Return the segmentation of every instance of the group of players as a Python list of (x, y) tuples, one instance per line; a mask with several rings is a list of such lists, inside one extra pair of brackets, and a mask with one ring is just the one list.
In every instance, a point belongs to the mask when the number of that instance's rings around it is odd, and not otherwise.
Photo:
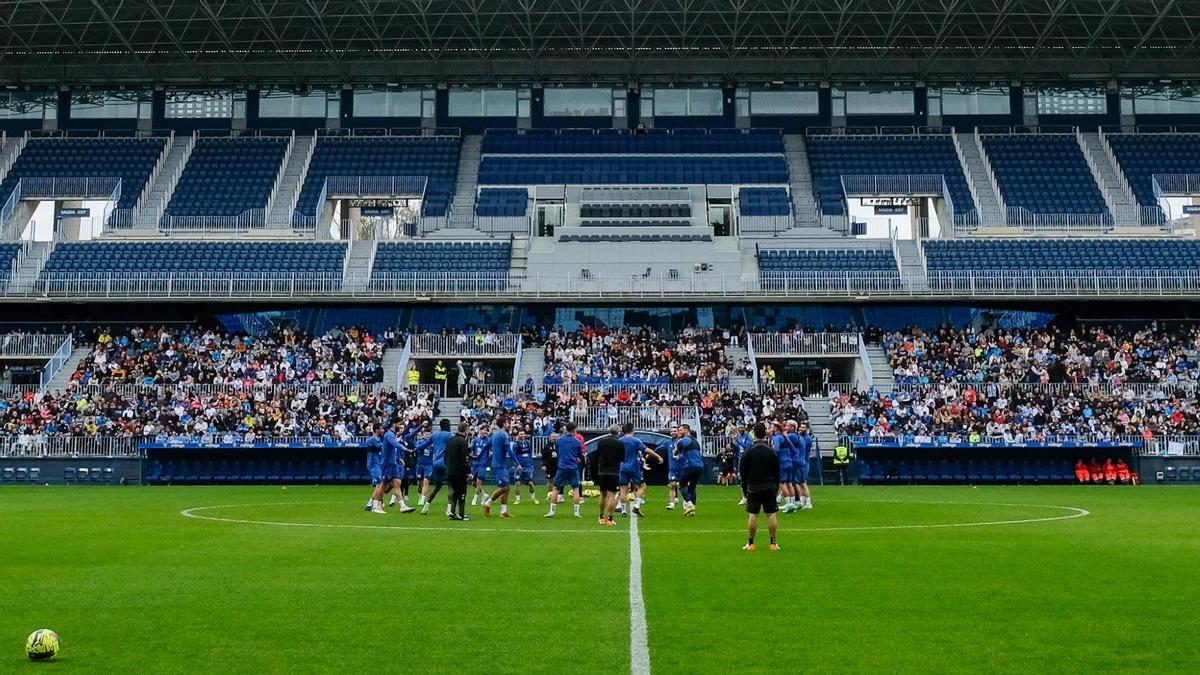
[[(368, 442), (367, 466), (373, 490), (364, 510), (384, 515), (384, 495), (391, 493), (389, 506), (399, 506), (399, 512), (428, 514), (434, 499), (444, 486), (450, 486), (445, 515), (455, 520), (470, 520), (463, 510), (466, 486), (473, 487), (472, 506), (482, 505), (484, 516), (491, 516), (493, 503), (498, 502), (500, 518), (512, 518), (508, 501), (520, 504), (522, 487), (528, 487), (530, 501), (539, 505), (534, 477), (534, 446), (528, 434), (522, 431), (510, 437), (507, 420), (499, 416), (490, 426), (461, 423), (456, 433), (451, 433), (449, 420), (442, 420), (435, 431), (427, 424), (405, 426), (398, 418), (389, 425), (377, 424)], [(544, 516), (551, 519), (569, 494), (572, 498), (574, 517), (581, 518), (583, 476), (585, 471), (600, 490), (599, 525), (614, 526), (614, 514), (644, 516), (646, 479), (650, 463), (667, 464), (669, 488), (668, 510), (674, 510), (682, 499), (682, 515), (690, 517), (696, 514), (697, 486), (706, 470), (700, 446), (689, 424), (672, 425), (669, 438), (652, 449), (636, 436), (633, 423), (613, 427), (590, 450), (572, 422), (551, 436), (541, 455), (550, 510)], [(790, 420), (771, 427), (771, 445), (780, 461), (779, 508), (784, 514), (813, 507), (806, 479), (812, 439), (807, 429)], [(738, 462), (755, 440), (742, 428), (736, 438)], [(408, 504), (409, 491), (415, 487), (419, 497), (415, 507)], [(484, 486), (488, 475), (496, 487), (489, 493)], [(463, 458), (459, 449), (469, 449)], [(740, 505), (747, 504), (744, 493)]]

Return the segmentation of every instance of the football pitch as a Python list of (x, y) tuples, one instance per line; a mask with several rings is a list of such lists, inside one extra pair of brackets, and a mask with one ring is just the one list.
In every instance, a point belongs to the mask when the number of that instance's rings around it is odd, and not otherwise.
[[(5, 488), (0, 493), (0, 672), (419, 672), (610, 673), (651, 671), (662, 673), (804, 672), (1196, 672), (1200, 641), (1194, 633), (1200, 585), (1200, 490), (1183, 487), (817, 487), (813, 510), (781, 516), (780, 552), (768, 552), (764, 526), (755, 552), (744, 552), (745, 520), (736, 489), (701, 485), (696, 518), (665, 510), (666, 488), (651, 489), (635, 534), (626, 518), (610, 529), (596, 525), (596, 499), (586, 500), (582, 519), (572, 519), (569, 505), (545, 520), (546, 503), (514, 506), (515, 519), (483, 518), (480, 508), (469, 508), (471, 523), (448, 522), (441, 494), (432, 516), (363, 513), (366, 488), (325, 487)], [(35, 628), (54, 628), (62, 637), (62, 654), (52, 663), (28, 663), (21, 646)]]

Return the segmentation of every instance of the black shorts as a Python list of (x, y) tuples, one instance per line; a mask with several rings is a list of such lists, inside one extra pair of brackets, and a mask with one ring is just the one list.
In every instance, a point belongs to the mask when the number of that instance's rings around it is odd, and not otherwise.
[(749, 491), (746, 495), (746, 509), (749, 514), (758, 514), (760, 511), (767, 514), (772, 514), (777, 512), (778, 508), (775, 491)]
[(597, 485), (600, 491), (614, 493), (618, 491), (618, 487), (619, 479), (617, 475), (599, 475), (597, 478)]
[(552, 481), (554, 477), (557, 473), (557, 461), (552, 463), (545, 463), (544, 468), (547, 478), (548, 482)]

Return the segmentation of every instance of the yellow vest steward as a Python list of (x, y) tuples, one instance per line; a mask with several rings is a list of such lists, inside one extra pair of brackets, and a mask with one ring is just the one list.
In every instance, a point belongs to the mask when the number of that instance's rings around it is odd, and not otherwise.
[(443, 381), (447, 380), (447, 371), (444, 365), (439, 365), (435, 367), (435, 372), (434, 376), (435, 380), (439, 381)]
[(836, 465), (845, 465), (849, 463), (849, 452), (847, 447), (843, 445), (840, 445), (835, 448), (835, 452), (833, 462)]
[(419, 384), (420, 375), (418, 371), (414, 370), (407, 371), (407, 380), (408, 384), (414, 386)]

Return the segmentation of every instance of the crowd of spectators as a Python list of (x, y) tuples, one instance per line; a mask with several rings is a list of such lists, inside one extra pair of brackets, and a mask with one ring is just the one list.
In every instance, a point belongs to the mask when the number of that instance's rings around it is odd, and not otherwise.
[(543, 344), (546, 369), (543, 385), (575, 384), (654, 384), (721, 382), (729, 380), (731, 366), (725, 350), (729, 340), (727, 331), (687, 328), (671, 338), (647, 328), (628, 328), (586, 327), (572, 333), (549, 331)]
[(123, 331), (97, 330), (90, 353), (82, 360), (71, 378), (71, 388), (119, 384), (148, 385), (210, 384), (249, 387), (260, 385), (298, 384), (375, 384), (383, 381), (381, 363), (384, 345), (365, 330), (356, 327), (332, 329), (319, 337), (291, 328), (275, 330), (261, 337), (229, 333), (216, 329), (149, 327)]

